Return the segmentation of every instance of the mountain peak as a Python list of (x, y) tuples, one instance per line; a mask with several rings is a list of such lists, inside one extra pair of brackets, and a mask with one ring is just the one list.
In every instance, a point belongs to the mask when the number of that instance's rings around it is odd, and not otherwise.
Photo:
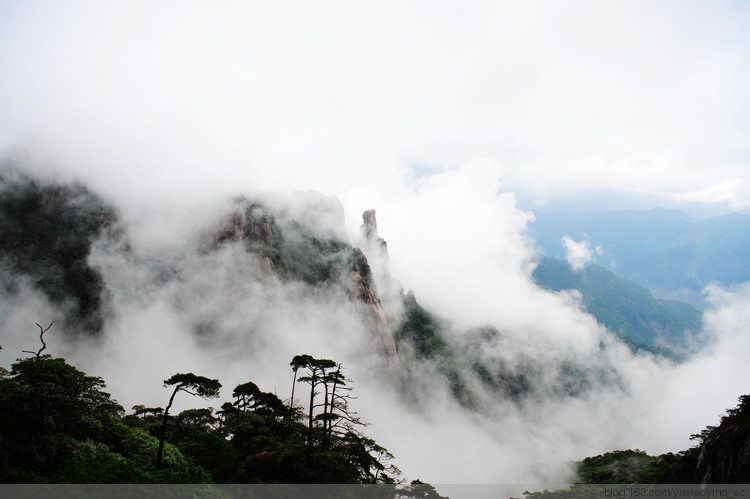
[(379, 236), (377, 226), (376, 212), (374, 209), (370, 209), (363, 212), (363, 225), (361, 226), (361, 230), (366, 242), (374, 248), (379, 248), (383, 255), (387, 255), (387, 244), (385, 240)]

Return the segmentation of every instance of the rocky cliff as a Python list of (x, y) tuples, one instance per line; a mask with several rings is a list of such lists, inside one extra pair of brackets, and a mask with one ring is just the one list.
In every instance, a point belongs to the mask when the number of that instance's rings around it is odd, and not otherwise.
[[(355, 249), (356, 256), (350, 278), (355, 285), (355, 294), (358, 300), (362, 301), (368, 305), (377, 326), (378, 333), (382, 340), (388, 355), (393, 359), (398, 370), (403, 373), (404, 369), (399, 358), (393, 332), (379, 299), (376, 294), (372, 272), (365, 256), (360, 250)], [(374, 210), (368, 210), (363, 213), (363, 223), (361, 230), (370, 246), (376, 245), (383, 254), (387, 254), (387, 243), (377, 234), (377, 223)]]
[(387, 255), (387, 244), (385, 240), (379, 236), (377, 226), (376, 211), (373, 209), (363, 211), (363, 224), (361, 227), (361, 232), (365, 240), (371, 247), (376, 248), (383, 255)]
[(702, 440), (697, 456), (696, 470), (698, 482), (706, 484), (739, 483), (750, 483), (750, 395), (743, 395), (737, 408), (728, 410), (727, 415), (723, 417), (718, 427), (710, 427), (699, 436)]
[[(352, 299), (362, 304), (370, 316), (373, 332), (381, 341), (383, 349), (397, 370), (403, 374), (403, 366), (399, 357), (391, 326), (378, 297), (372, 272), (366, 256), (359, 248), (354, 247), (340, 237), (342, 231), (329, 227), (330, 220), (343, 220), (343, 216), (328, 213), (340, 209), (339, 205), (331, 204), (322, 196), (308, 195), (305, 201), (310, 205), (302, 211), (297, 205), (296, 213), (241, 197), (235, 200), (231, 212), (223, 218), (220, 228), (213, 237), (213, 244), (215, 248), (228, 243), (241, 243), (248, 252), (255, 253), (260, 258), (262, 269), (267, 276), (273, 275), (281, 279), (299, 279), (310, 285), (340, 287), (347, 289)], [(374, 210), (364, 211), (361, 230), (365, 237), (365, 244), (374, 244), (384, 252), (387, 246), (384, 240), (377, 235), (377, 224)], [(301, 221), (300, 212), (317, 214), (311, 219)]]
[(94, 242), (102, 238), (112, 242), (121, 239), (122, 230), (117, 222), (118, 216), (116, 210), (81, 184), (73, 183), (62, 184), (42, 181), (7, 166), (0, 173), (0, 287), (11, 293), (18, 293), (21, 280), (26, 280), (53, 303), (59, 306), (65, 315), (63, 320), (69, 330), (85, 334), (99, 334), (103, 329), (107, 313), (109, 297), (100, 272), (87, 261)]

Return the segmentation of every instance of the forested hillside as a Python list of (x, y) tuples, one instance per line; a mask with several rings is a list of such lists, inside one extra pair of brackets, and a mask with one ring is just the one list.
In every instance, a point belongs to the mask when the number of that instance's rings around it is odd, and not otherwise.
[(601, 254), (595, 256), (597, 263), (605, 268), (652, 290), (660, 297), (669, 297), (684, 300), (701, 309), (705, 307), (702, 294), (703, 288), (713, 281), (725, 286), (750, 281), (750, 216), (737, 213), (703, 219), (697, 219), (677, 210), (654, 209), (642, 211), (613, 211), (577, 213), (558, 212), (537, 214), (537, 218), (530, 228), (533, 236), (547, 257), (565, 258), (565, 250), (561, 242), (563, 236), (568, 235), (576, 241), (588, 241), (592, 248), (600, 248)]
[(563, 260), (543, 257), (533, 273), (535, 281), (544, 288), (552, 291), (575, 290), (581, 292), (581, 303), (597, 320), (635, 349), (664, 354), (678, 358), (683, 356), (694, 342), (702, 326), (701, 312), (685, 302), (655, 298), (647, 288), (620, 277), (596, 264), (589, 265), (580, 270), (575, 270)]
[[(531, 481), (567, 477), (566, 458), (549, 446), (562, 433), (570, 449), (592, 449), (613, 430), (609, 409), (632, 397), (642, 369), (666, 373), (677, 365), (658, 356), (634, 355), (629, 347), (678, 358), (683, 331), (700, 329), (695, 309), (656, 299), (645, 289), (593, 265), (574, 273), (561, 261), (543, 260), (534, 277), (549, 290), (579, 289), (584, 307), (615, 335), (602, 328), (565, 293), (547, 293), (532, 281), (532, 259), (520, 261), (501, 278), (480, 268), (459, 297), (450, 278), (430, 281), (451, 296), (443, 308), (405, 289), (391, 272), (389, 248), (379, 234), (374, 210), (365, 210), (358, 233), (348, 234), (340, 201), (312, 191), (285, 196), (257, 193), (227, 197), (194, 220), (195, 210), (166, 223), (127, 216), (87, 187), (74, 181), (46, 180), (9, 168), (2, 171), (0, 232), (8, 237), (0, 247), (4, 323), (2, 327), (2, 428), (1, 475), (4, 482), (265, 483), (389, 483), (401, 480), (386, 446), (415, 466), (461, 479), (467, 472), (507, 482), (520, 475)], [(30, 348), (28, 324), (38, 313), (41, 333), (54, 320), (45, 349)], [(433, 272), (466, 265), (464, 240), (449, 240), (456, 245), (455, 261), (430, 263)], [(639, 415), (633, 402), (612, 437), (626, 439)], [(474, 302), (486, 302), (485, 312), (474, 318), (452, 306), (454, 302), (471, 309)], [(465, 470), (450, 465), (457, 448), (473, 463)], [(129, 412), (103, 390), (105, 377), (118, 400), (128, 400)], [(191, 393), (216, 401), (210, 409), (202, 400), (190, 405)], [(372, 423), (378, 443), (364, 432), (362, 423)], [(480, 458), (477, 447), (499, 460)], [(543, 470), (528, 463), (553, 462)], [(23, 350), (29, 358), (12, 362)]]
[(626, 484), (747, 484), (750, 480), (750, 460), (747, 450), (750, 445), (750, 395), (742, 395), (736, 408), (728, 409), (717, 426), (709, 426), (697, 434), (691, 435), (691, 440), (698, 441), (696, 445), (684, 451), (653, 456), (639, 450), (620, 450), (586, 458), (576, 463), (577, 483), (570, 488), (553, 491), (529, 492), (524, 495), (531, 499), (541, 499), (587, 497), (601, 497), (603, 490), (592, 485)]
[[(43, 353), (51, 339), (50, 326), (39, 326), (42, 346), (0, 373), (0, 482), (7, 483), (346, 483), (356, 484), (397, 483), (401, 474), (389, 452), (363, 433), (366, 423), (359, 418), (353, 406), (355, 384), (346, 377), (342, 364), (301, 354), (290, 361), (291, 398), (282, 399), (248, 381), (233, 388), (231, 399), (218, 407), (198, 408), (169, 413), (175, 398), (199, 397), (208, 400), (221, 399), (220, 381), (191, 373), (177, 373), (165, 381), (165, 407), (134, 406), (128, 414), (106, 391), (103, 378), (88, 375), (63, 360)], [(309, 399), (309, 411), (294, 403)], [(415, 483), (416, 490), (433, 490), (428, 486)]]

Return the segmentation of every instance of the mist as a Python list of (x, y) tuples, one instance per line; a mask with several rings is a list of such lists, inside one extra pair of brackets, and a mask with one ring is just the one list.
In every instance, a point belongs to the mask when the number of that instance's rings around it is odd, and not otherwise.
[[(393, 453), (407, 476), (435, 483), (537, 483), (550, 486), (571, 480), (570, 461), (614, 449), (637, 448), (656, 454), (690, 447), (688, 436), (715, 422), (745, 392), (749, 289), (706, 288), (712, 307), (704, 316), (705, 333), (716, 341), (683, 364), (631, 352), (584, 311), (576, 294), (545, 292), (530, 277), (539, 254), (527, 232), (535, 214), (518, 206), (514, 191), (521, 190), (538, 205), (590, 189), (610, 189), (660, 202), (691, 202), (740, 209), (750, 206), (747, 137), (747, 58), (746, 5), (731, 2), (717, 6), (687, 2), (599, 4), (481, 3), (468, 7), (380, 3), (355, 7), (341, 2), (263, 6), (230, 3), (220, 9), (197, 3), (75, 3), (27, 2), (0, 6), (0, 66), (6, 68), (0, 87), (0, 147), (35, 175), (56, 181), (80, 180), (117, 208), (131, 251), (99, 241), (88, 261), (101, 272), (111, 296), (111, 308), (101, 340), (68, 343), (59, 323), (51, 331), (48, 351), (105, 380), (114, 397), (124, 406), (165, 404), (162, 380), (183, 370), (220, 379), (226, 392), (248, 379), (286, 399), (291, 388), (290, 358), (301, 353), (339, 360), (355, 383), (356, 405), (372, 437)], [(266, 276), (257, 257), (229, 244), (208, 252), (204, 246), (237, 195), (263, 199), (294, 217), (309, 215), (312, 205), (325, 207), (312, 218), (324, 232), (363, 248), (372, 266), (380, 299), (393, 327), (402, 319), (400, 292), (412, 290), (421, 305), (448, 322), (449, 342), (470, 357), (474, 329), (491, 326), (501, 333), (480, 352), (484, 361), (520, 371), (525, 359), (534, 360), (533, 395), (523, 400), (498, 399), (467, 374), (480, 402), (475, 411), (461, 405), (432, 364), (413, 361), (406, 398), (398, 375), (381, 356), (363, 311), (337, 287), (319, 288)], [(6, 366), (39, 341), (35, 322), (46, 325), (65, 313), (21, 279), (18, 294), (3, 294), (0, 365)], [(557, 373), (568, 363), (587, 368), (592, 386), (574, 397), (555, 396)], [(379, 235), (388, 242), (388, 258), (363, 245), (359, 229), (363, 210), (377, 209)]]
[[(162, 217), (148, 217), (135, 224), (121, 205), (123, 224), (138, 236), (117, 241), (98, 240), (88, 261), (101, 272), (111, 296), (109, 315), (100, 339), (70, 341), (63, 325), (55, 325), (47, 337), (50, 354), (62, 356), (88, 373), (104, 377), (115, 398), (127, 408), (137, 404), (163, 406), (166, 393), (160, 382), (176, 372), (194, 372), (221, 380), (226, 390), (247, 380), (288, 399), (292, 376), (289, 360), (302, 352), (340, 361), (355, 384), (355, 408), (369, 424), (366, 432), (391, 451), (407, 476), (437, 483), (533, 483), (542, 486), (562, 485), (572, 478), (571, 461), (613, 449), (638, 448), (655, 454), (689, 448), (689, 435), (712, 423), (744, 393), (743, 357), (750, 349), (746, 336), (748, 290), (707, 289), (712, 307), (704, 317), (706, 333), (716, 341), (682, 365), (648, 354), (635, 354), (584, 312), (576, 294), (545, 292), (534, 285), (530, 275), (538, 254), (526, 232), (534, 214), (518, 209), (511, 193), (502, 192), (489, 162), (476, 162), (422, 179), (410, 195), (378, 212), (379, 235), (388, 240), (388, 256), (363, 244), (374, 269), (375, 285), (394, 328), (403, 318), (400, 295), (410, 289), (423, 306), (448, 322), (447, 339), (456, 350), (475, 402), (469, 408), (453, 395), (449, 382), (434, 363), (400, 352), (410, 374), (404, 379), (385, 356), (365, 310), (340, 286), (317, 286), (281, 279), (267, 272), (258, 256), (234, 242), (205, 250), (233, 204), (228, 199), (192, 218), (186, 210), (182, 229), (170, 232)], [(7, 365), (39, 342), (34, 321), (45, 325), (65, 313), (21, 278), (19, 293), (3, 295), (2, 364)], [(362, 243), (359, 232), (347, 232), (341, 204), (324, 195), (304, 193), (263, 198), (287, 216), (313, 215), (318, 231)], [(486, 366), (501, 365), (509, 372), (529, 375), (530, 392), (520, 399), (503, 397), (485, 387), (467, 367), (479, 358)], [(574, 395), (560, 395), (558, 384), (562, 366), (571, 364), (586, 372), (591, 385)], [(479, 344), (472, 330), (492, 326), (501, 334)], [(194, 400), (182, 400), (178, 409), (195, 406)], [(146, 237), (166, 230), (170, 239)]]

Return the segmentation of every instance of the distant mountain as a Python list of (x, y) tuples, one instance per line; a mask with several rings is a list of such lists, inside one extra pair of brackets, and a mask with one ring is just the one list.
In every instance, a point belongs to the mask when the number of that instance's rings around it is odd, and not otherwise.
[(533, 273), (533, 277), (539, 286), (551, 291), (576, 290), (580, 292), (583, 306), (602, 324), (619, 336), (634, 349), (643, 349), (656, 353), (665, 353), (671, 355), (684, 350), (687, 346), (687, 336), (700, 332), (702, 321), (701, 312), (689, 304), (673, 300), (654, 298), (648, 289), (632, 281), (619, 277), (601, 266), (593, 264), (579, 270), (575, 270), (563, 260), (551, 258), (543, 258)]
[(703, 219), (694, 218), (679, 210), (659, 209), (641, 211), (618, 211), (569, 214), (564, 212), (537, 213), (537, 218), (530, 228), (530, 233), (547, 257), (564, 258), (566, 252), (561, 240), (566, 234), (576, 241), (588, 241), (592, 248), (601, 248), (595, 256), (595, 262), (609, 270), (649, 288), (659, 297), (680, 299), (700, 308), (706, 307), (702, 295), (704, 287), (713, 282), (726, 286), (750, 280), (750, 215), (732, 214)]
[[(27, 281), (60, 309), (64, 330), (75, 335), (94, 336), (102, 333), (110, 316), (110, 292), (100, 270), (88, 260), (94, 244), (110, 245), (112, 253), (125, 252), (137, 264), (154, 271), (153, 279), (161, 284), (181, 278), (175, 262), (143, 262), (131, 253), (124, 227), (120, 225), (117, 210), (82, 184), (44, 181), (8, 166), (0, 170), (0, 293), (11, 295), (19, 292), (22, 282)], [(344, 241), (320, 221), (331, 219), (343, 225), (343, 210), (338, 202), (318, 194), (299, 195), (299, 213), (238, 197), (231, 203), (231, 211), (218, 221), (214, 232), (202, 235), (201, 252), (208, 253), (229, 245), (241, 245), (247, 253), (257, 255), (258, 274), (264, 277), (274, 276), (284, 281), (295, 281), (314, 287), (333, 287), (348, 295), (366, 310), (366, 321), (383, 341), (383, 348), (397, 368), (401, 369), (391, 329), (375, 292), (370, 266), (361, 250)], [(205, 334), (213, 329), (221, 314), (207, 314), (191, 326), (195, 332)], [(370, 228), (365, 243), (379, 244), (376, 230)]]
[[(363, 224), (356, 248), (345, 233), (343, 208), (337, 200), (315, 193), (298, 193), (292, 203), (277, 198), (255, 199), (239, 196), (227, 203), (224, 214), (199, 231), (185, 249), (206, 262), (224, 250), (249, 256), (239, 261), (248, 268), (231, 267), (258, 286), (255, 301), (260, 303), (282, 285), (294, 290), (293, 297), (323, 295), (337, 306), (355, 309), (361, 327), (370, 333), (372, 354), (383, 356), (395, 379), (405, 379), (428, 364), (465, 407), (479, 409), (485, 396), (519, 399), (531, 396), (542, 398), (576, 396), (601, 384), (618, 385), (617, 375), (603, 356), (592, 359), (557, 358), (551, 361), (528, 352), (510, 356), (506, 354), (518, 348), (516, 335), (489, 325), (450, 335), (456, 327), (450, 320), (420, 306), (412, 292), (405, 293), (390, 275), (380, 276), (382, 288), (393, 290), (381, 297), (365, 253), (380, 259), (387, 258), (387, 244), (378, 235), (374, 210), (363, 212)], [(199, 268), (186, 264), (183, 252), (154, 255), (130, 246), (127, 226), (121, 223), (116, 209), (84, 185), (42, 180), (8, 167), (0, 170), (0, 282), (0, 295), (9, 297), (21, 292), (25, 282), (46, 296), (53, 306), (58, 307), (60, 334), (106, 337), (109, 322), (114, 316), (111, 296), (123, 283), (120, 274), (104, 279), (101, 256), (122, 259), (139, 278), (138, 293), (148, 294), (151, 289), (177, 288), (169, 304), (179, 310), (185, 329), (197, 338), (235, 337), (226, 317), (238, 310), (233, 283), (227, 281), (211, 291), (219, 294), (225, 286), (232, 300), (216, 300), (204, 305), (211, 298), (193, 289)], [(98, 250), (99, 259), (88, 258)], [(414, 398), (419, 390), (409, 387)], [(652, 341), (647, 347), (658, 352)]]
[(94, 241), (101, 238), (112, 240), (119, 238), (117, 210), (79, 183), (57, 184), (31, 177), (12, 168), (0, 170), (0, 287), (9, 293), (18, 290), (18, 277), (23, 276), (52, 302), (61, 306), (65, 311), (65, 323), (75, 330), (96, 335), (103, 330), (109, 296), (100, 272), (89, 264), (88, 259)]

